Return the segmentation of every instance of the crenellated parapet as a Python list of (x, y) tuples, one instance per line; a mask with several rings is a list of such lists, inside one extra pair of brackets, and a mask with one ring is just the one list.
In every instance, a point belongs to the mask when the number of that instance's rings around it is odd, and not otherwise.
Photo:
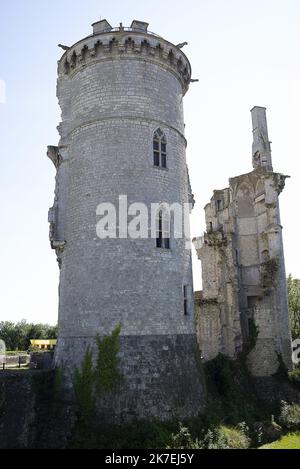
[(187, 58), (181, 49), (186, 43), (175, 45), (167, 41), (154, 33), (147, 31), (147, 23), (134, 21), (130, 28), (121, 26), (113, 28), (104, 20), (93, 24), (94, 34), (87, 37), (81, 40), (70, 47), (59, 45), (66, 51), (58, 63), (58, 73), (60, 77), (72, 76), (88, 65), (110, 59), (131, 59), (144, 60), (156, 63), (174, 73), (182, 84), (183, 94), (185, 94), (191, 81), (191, 67)]

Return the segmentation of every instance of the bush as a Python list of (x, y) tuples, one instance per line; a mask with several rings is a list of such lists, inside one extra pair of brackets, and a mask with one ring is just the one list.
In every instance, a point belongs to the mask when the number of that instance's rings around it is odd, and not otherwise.
[(280, 423), (285, 429), (290, 430), (299, 430), (300, 428), (300, 405), (298, 404), (289, 404), (282, 400), (281, 404), (281, 408), (279, 420)]
[(231, 427), (221, 426), (219, 429), (219, 435), (220, 441), (225, 442), (227, 448), (234, 449), (246, 449), (250, 447), (251, 440), (247, 435), (248, 428), (243, 424), (238, 425), (240, 426), (235, 427)]
[(120, 350), (119, 337), (121, 330), (121, 324), (118, 324), (114, 329), (111, 334), (101, 338), (99, 334), (97, 334), (96, 339), (98, 351), (95, 373), (95, 383), (99, 394), (104, 392), (111, 391), (121, 382), (122, 378), (118, 366), (119, 359), (118, 354)]
[(300, 432), (296, 432), (298, 433), (290, 433), (284, 436), (280, 439), (270, 444), (262, 446), (258, 449), (285, 449), (283, 450), (290, 449), (300, 449)]
[(280, 438), (282, 434), (282, 427), (274, 421), (266, 421), (256, 422), (252, 427), (250, 432), (253, 446), (256, 447), (260, 446), (260, 445), (274, 441)]
[(183, 426), (184, 425), (180, 424), (179, 432), (171, 435), (171, 441), (169, 446), (167, 446), (167, 449), (202, 449), (202, 445), (198, 439), (193, 440), (193, 439), (188, 428)]
[(180, 424), (179, 432), (171, 435), (171, 442), (167, 449), (247, 449), (250, 445), (250, 439), (246, 434), (248, 430), (245, 424), (241, 424), (235, 427), (230, 427), (222, 425), (214, 428), (210, 428), (203, 434), (201, 438), (193, 438), (188, 428)]
[(293, 371), (288, 374), (290, 382), (298, 387), (300, 387), (300, 365), (297, 365)]
[(204, 364), (208, 387), (212, 401), (209, 409), (205, 412), (211, 421), (213, 417), (213, 421), (216, 425), (218, 418), (220, 424), (224, 423), (230, 426), (236, 426), (238, 423), (246, 421), (248, 425), (262, 418), (267, 409), (260, 404), (257, 398), (249, 372), (242, 357), (236, 360), (231, 359), (224, 355), (220, 354), (218, 356)]
[(73, 382), (74, 390), (77, 402), (79, 407), (80, 419), (88, 422), (89, 423), (93, 416), (95, 412), (95, 405), (94, 382), (94, 374), (92, 358), (92, 351), (88, 347), (84, 356), (84, 358), (80, 368), (75, 368), (73, 378)]

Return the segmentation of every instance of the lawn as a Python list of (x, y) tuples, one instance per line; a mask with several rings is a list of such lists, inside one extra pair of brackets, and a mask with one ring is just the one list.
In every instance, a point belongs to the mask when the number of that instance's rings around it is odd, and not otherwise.
[(291, 433), (284, 436), (281, 439), (269, 444), (260, 447), (260, 449), (300, 449), (300, 432), (296, 432), (298, 433)]

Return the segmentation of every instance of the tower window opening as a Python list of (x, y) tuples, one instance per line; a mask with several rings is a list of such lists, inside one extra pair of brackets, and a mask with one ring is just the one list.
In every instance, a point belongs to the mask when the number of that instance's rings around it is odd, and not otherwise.
[(223, 210), (223, 201), (220, 199), (218, 199), (217, 202), (217, 211), (219, 211)]
[(239, 265), (239, 253), (238, 249), (235, 249), (235, 256), (236, 264)]
[(188, 315), (188, 290), (187, 285), (184, 285), (183, 289), (184, 305), (184, 315)]
[(168, 167), (167, 166), (167, 148), (166, 150), (167, 145), (166, 138), (164, 134), (161, 129), (157, 129), (154, 134), (153, 143), (153, 150), (154, 166), (164, 168)]
[(161, 209), (160, 209), (157, 215), (156, 224), (156, 246), (157, 248), (161, 248), (170, 249), (170, 216), (168, 212)]

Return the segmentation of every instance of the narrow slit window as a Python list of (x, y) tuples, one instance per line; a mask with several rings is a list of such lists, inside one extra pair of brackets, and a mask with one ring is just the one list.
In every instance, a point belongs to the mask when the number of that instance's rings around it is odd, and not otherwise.
[(188, 315), (188, 290), (187, 285), (184, 285), (183, 289), (184, 305), (184, 315)]

